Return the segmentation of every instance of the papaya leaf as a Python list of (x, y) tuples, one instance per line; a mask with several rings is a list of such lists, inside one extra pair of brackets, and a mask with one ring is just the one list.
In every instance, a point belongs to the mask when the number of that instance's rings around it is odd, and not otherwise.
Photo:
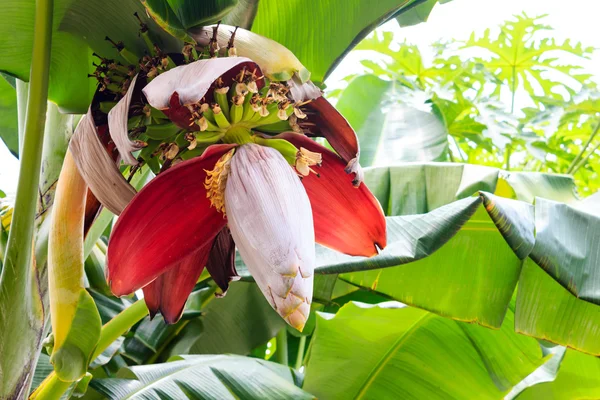
[[(480, 57), (475, 59), (498, 77), (499, 81), (496, 85), (496, 93), (499, 93), (501, 86), (506, 85), (514, 93), (521, 84), (530, 96), (536, 96), (535, 84), (540, 90), (544, 97), (562, 99), (562, 95), (553, 90), (559, 86), (568, 90), (571, 97), (579, 87), (565, 78), (573, 79), (576, 83), (585, 85), (589, 84), (590, 75), (583, 73), (583, 67), (571, 64), (561, 65), (557, 63), (557, 59), (552, 57), (553, 52), (558, 51), (584, 58), (589, 58), (594, 50), (592, 47), (585, 47), (578, 43), (572, 43), (569, 39), (561, 43), (552, 38), (537, 40), (538, 33), (552, 29), (539, 21), (545, 16), (531, 17), (524, 13), (516, 16), (514, 20), (505, 22), (500, 28), (500, 33), (497, 38), (492, 38), (490, 29), (486, 30), (481, 37), (477, 37), (474, 32), (464, 46), (465, 48), (476, 47), (487, 50), (491, 55), (491, 59)], [(552, 70), (554, 74), (546, 74)]]

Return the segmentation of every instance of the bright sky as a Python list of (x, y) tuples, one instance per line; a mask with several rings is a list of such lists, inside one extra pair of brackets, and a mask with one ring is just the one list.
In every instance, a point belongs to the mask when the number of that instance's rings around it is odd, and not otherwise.
[[(596, 0), (572, 0), (568, 2), (556, 0), (455, 0), (450, 3), (436, 6), (427, 23), (400, 29), (393, 21), (385, 25), (383, 29), (395, 31), (397, 41), (405, 40), (419, 46), (422, 51), (430, 44), (442, 38), (467, 39), (472, 31), (481, 32), (487, 28), (497, 26), (513, 15), (524, 11), (531, 16), (550, 14), (544, 21), (555, 28), (555, 37), (560, 40), (568, 38), (582, 42), (586, 46), (600, 47), (600, 35), (597, 31), (600, 2)], [(15, 193), (18, 174), (18, 162), (0, 141), (0, 189), (8, 193)], [(351, 54), (332, 75), (328, 81), (329, 87), (336, 87), (339, 79), (357, 70), (359, 55)], [(600, 70), (600, 50), (588, 67), (593, 74)]]

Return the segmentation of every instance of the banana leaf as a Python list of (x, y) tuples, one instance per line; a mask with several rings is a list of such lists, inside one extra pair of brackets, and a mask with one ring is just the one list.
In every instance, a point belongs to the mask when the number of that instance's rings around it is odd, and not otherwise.
[[(93, 51), (107, 58), (122, 60), (117, 52), (105, 38), (108, 34), (114, 41), (123, 41), (127, 49), (141, 56), (146, 48), (139, 34), (139, 24), (132, 13), (137, 12), (149, 25), (154, 41), (166, 51), (180, 51), (182, 46), (179, 41), (160, 29), (153, 21), (145, 16), (145, 10), (140, 1), (56, 0), (54, 6), (52, 45), (52, 55), (50, 67), (49, 99), (55, 102), (64, 112), (83, 113), (87, 110), (96, 87), (97, 82), (87, 76), (93, 67)], [(0, 61), (0, 71), (28, 82), (31, 63), (35, 1), (31, 0), (5, 0), (0, 3), (0, 12), (6, 22), (0, 25), (0, 53), (3, 57)]]
[[(366, 290), (458, 320), (474, 322), (493, 328), (500, 327), (512, 295), (519, 282), (515, 323), (518, 332), (594, 354), (600, 354), (600, 308), (594, 303), (596, 275), (593, 268), (595, 257), (597, 196), (580, 203), (575, 198), (573, 180), (568, 176), (525, 173), (508, 173), (491, 168), (456, 164), (409, 164), (393, 167), (368, 169), (365, 180), (379, 200), (388, 217), (388, 247), (372, 259), (345, 256), (324, 248), (318, 247), (315, 292), (315, 300), (328, 303), (357, 289)], [(583, 292), (588, 296), (585, 300), (578, 298)], [(575, 240), (568, 238), (565, 232), (569, 232)], [(538, 264), (553, 267), (543, 269)], [(477, 192), (479, 197), (469, 197)]]
[(322, 314), (317, 317), (317, 326), (307, 362), (304, 389), (320, 398), (413, 398), (418, 399), (441, 398), (472, 398), (475, 393), (478, 399), (499, 399), (524, 378), (546, 361), (536, 340), (515, 334), (512, 327), (512, 311), (500, 330), (495, 331), (470, 324), (449, 320), (416, 308), (405, 307), (398, 303), (390, 302), (373, 306), (357, 303), (346, 304), (336, 315)]
[(197, 355), (173, 357), (168, 363), (130, 367), (120, 371), (119, 378), (93, 379), (89, 386), (109, 399), (138, 398), (163, 398), (167, 399), (190, 398), (215, 399), (279, 399), (283, 398), (306, 399), (315, 398), (298, 387), (302, 379), (290, 368), (262, 360), (230, 355)]
[(310, 79), (322, 82), (353, 47), (377, 26), (400, 13), (416, 0), (385, 0), (374, 2), (367, 2), (359, 0), (334, 0), (325, 2), (318, 0), (288, 0), (284, 2), (277, 0), (261, 0), (258, 5), (258, 11), (252, 27), (253, 31), (281, 43), (292, 51), (312, 74)]
[[(258, 288), (255, 283), (241, 282), (232, 282), (225, 297), (212, 300), (205, 309), (201, 321), (203, 328), (201, 332), (190, 331), (187, 337), (179, 337), (178, 342), (169, 353), (173, 355), (184, 352), (194, 354), (229, 353), (247, 355), (256, 347), (267, 342), (285, 325), (283, 321), (270, 306)], [(188, 341), (185, 345), (181, 341)]]
[(519, 400), (533, 400), (542, 399), (565, 400), (580, 400), (598, 398), (600, 397), (600, 358), (595, 357), (571, 350), (567, 350), (555, 380), (538, 384), (527, 389), (523, 393), (516, 398)]
[(419, 110), (395, 101), (395, 97), (399, 96), (396, 86), (393, 82), (383, 80), (373, 75), (368, 74), (359, 76), (352, 80), (342, 93), (337, 103), (336, 107), (346, 118), (357, 133), (361, 147), (360, 162), (363, 167), (375, 165), (385, 165), (401, 160), (405, 162), (416, 161), (424, 162), (429, 161), (443, 161), (447, 160), (448, 144), (448, 134), (446, 129), (434, 114)]
[(2, 140), (12, 154), (17, 158), (19, 154), (18, 134), (17, 111), (17, 100), (15, 88), (11, 86), (4, 76), (0, 76), (0, 140)]
[(215, 23), (227, 15), (234, 7), (238, 5), (238, 0), (215, 0), (199, 2), (194, 0), (141, 0), (148, 12), (153, 18), (164, 30), (181, 39), (189, 42), (193, 42), (186, 31), (191, 28)]

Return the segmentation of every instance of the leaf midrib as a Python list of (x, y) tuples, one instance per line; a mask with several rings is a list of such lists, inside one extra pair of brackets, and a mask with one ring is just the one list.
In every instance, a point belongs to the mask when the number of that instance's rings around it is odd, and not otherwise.
[(422, 323), (435, 316), (434, 314), (427, 312), (424, 315), (417, 319), (405, 333), (398, 338), (394, 344), (374, 367), (368, 376), (365, 382), (356, 396), (355, 400), (362, 399), (372, 384), (385, 366), (400, 348), (411, 336)]

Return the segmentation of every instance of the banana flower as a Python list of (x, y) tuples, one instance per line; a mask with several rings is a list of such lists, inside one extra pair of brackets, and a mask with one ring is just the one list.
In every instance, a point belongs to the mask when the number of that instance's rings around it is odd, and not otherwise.
[[(315, 242), (347, 254), (370, 257), (386, 246), (386, 225), (380, 205), (362, 181), (356, 136), (347, 122), (321, 95), (320, 90), (310, 82), (308, 73), (291, 53), (280, 44), (239, 29), (236, 37), (248, 43), (236, 51), (218, 35), (206, 41), (216, 51), (227, 46), (230, 57), (218, 57), (189, 62), (161, 73), (151, 79), (134, 79), (126, 94), (107, 116), (110, 135), (124, 162), (134, 166), (140, 159), (133, 155), (143, 146), (130, 138), (127, 121), (136, 96), (165, 115), (187, 141), (187, 148), (172, 143), (164, 146), (161, 155), (165, 161), (159, 174), (135, 195), (130, 194), (123, 178), (106, 156), (100, 157), (108, 175), (97, 173), (82, 151), (76, 161), (91, 189), (103, 204), (111, 204), (111, 210), (120, 215), (110, 237), (107, 256), (108, 278), (111, 289), (118, 297), (143, 288), (146, 302), (153, 315), (160, 311), (167, 323), (175, 323), (180, 317), (187, 299), (205, 266), (225, 295), (230, 281), (238, 279), (235, 264), (235, 247), (270, 305), (292, 326), (302, 331), (310, 310), (315, 264)], [(270, 65), (268, 52), (285, 55), (293, 61), (280, 60)], [(331, 151), (309, 137), (324, 136), (336, 151)], [(74, 139), (72, 146), (82, 149), (81, 132)], [(188, 159), (178, 157), (186, 152), (199, 154)], [(115, 193), (106, 190), (107, 185), (116, 187)], [(251, 45), (260, 50), (249, 51)], [(143, 95), (135, 94), (140, 88)]]

